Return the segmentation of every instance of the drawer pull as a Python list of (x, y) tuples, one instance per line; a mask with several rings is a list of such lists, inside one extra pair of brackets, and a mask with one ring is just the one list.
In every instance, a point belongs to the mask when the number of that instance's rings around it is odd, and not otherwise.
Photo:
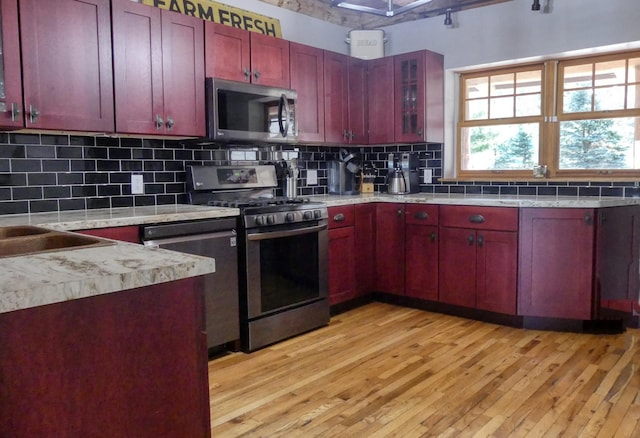
[(345, 215), (342, 213), (338, 213), (333, 217), (333, 221), (338, 222), (344, 221), (345, 219)]
[(474, 214), (476, 215), (471, 215), (469, 218), (470, 223), (481, 224), (485, 222), (485, 218), (482, 215), (478, 214)]
[(425, 220), (429, 218), (429, 216), (427, 212), (423, 211), (419, 211), (419, 212), (414, 213), (414, 218), (417, 219)]

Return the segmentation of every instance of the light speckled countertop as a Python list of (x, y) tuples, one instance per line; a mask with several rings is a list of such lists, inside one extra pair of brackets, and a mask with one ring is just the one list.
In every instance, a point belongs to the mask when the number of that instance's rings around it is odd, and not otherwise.
[[(114, 245), (49, 252), (33, 255), (0, 258), (0, 313), (7, 312), (151, 285), (215, 272), (215, 260), (161, 249), (153, 249), (134, 244), (114, 241)], [(0, 226), (23, 225), (35, 225), (58, 230), (75, 230), (191, 220), (237, 216), (238, 209), (183, 205), (126, 208), (0, 216)]]
[(437, 194), (421, 193), (402, 195), (392, 195), (379, 193), (356, 195), (315, 195), (310, 197), (313, 201), (324, 202), (330, 207), (335, 206), (374, 202), (420, 203), (447, 205), (466, 205), (483, 206), (551, 208), (600, 208), (640, 204), (640, 198), (606, 197), (583, 197), (537, 196), (489, 195)]

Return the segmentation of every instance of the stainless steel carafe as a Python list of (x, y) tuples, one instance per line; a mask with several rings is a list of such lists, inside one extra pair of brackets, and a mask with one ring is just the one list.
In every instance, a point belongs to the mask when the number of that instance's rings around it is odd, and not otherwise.
[(403, 194), (407, 193), (407, 184), (405, 178), (404, 171), (400, 168), (396, 168), (388, 172), (387, 179), (387, 192), (390, 194)]

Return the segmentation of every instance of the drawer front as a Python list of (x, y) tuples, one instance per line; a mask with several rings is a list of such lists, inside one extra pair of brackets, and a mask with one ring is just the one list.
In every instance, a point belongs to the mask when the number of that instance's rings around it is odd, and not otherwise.
[(424, 225), (438, 225), (439, 205), (423, 204), (415, 204), (409, 203), (405, 205), (405, 223), (409, 224)]
[(353, 205), (347, 205), (343, 206), (339, 206), (333, 207), (328, 208), (329, 221), (328, 228), (332, 229), (344, 227), (353, 226), (355, 222), (355, 210)]
[(508, 231), (517, 231), (518, 227), (518, 208), (508, 207), (489, 207), (467, 206), (452, 206), (446, 205), (440, 207), (440, 225), (451, 227)]

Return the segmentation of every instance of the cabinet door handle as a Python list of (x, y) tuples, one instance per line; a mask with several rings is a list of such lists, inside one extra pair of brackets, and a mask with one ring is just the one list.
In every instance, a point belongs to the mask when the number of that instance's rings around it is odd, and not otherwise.
[(336, 222), (340, 222), (345, 220), (345, 215), (342, 213), (337, 213), (333, 218), (334, 221)]
[(587, 213), (584, 216), (584, 220), (587, 225), (591, 226), (593, 223), (593, 219), (591, 215)]
[(256, 70), (255, 72), (254, 70), (254, 80), (257, 82), (258, 81), (260, 76), (260, 72)]
[(244, 68), (244, 70), (243, 72), (245, 81), (249, 81), (250, 80), (251, 72), (248, 68)]
[(161, 130), (164, 126), (164, 122), (163, 118), (159, 115), (156, 115), (156, 121), (155, 119), (156, 129)]
[(436, 232), (432, 232), (430, 235), (430, 238), (431, 242), (435, 242), (435, 241), (437, 237), (437, 236)]
[(481, 215), (480, 214), (477, 214), (469, 216), (469, 221), (472, 223), (481, 224), (485, 222), (485, 218)]
[(175, 124), (175, 121), (169, 116), (167, 116), (167, 121), (166, 125), (169, 130), (172, 130)]
[(415, 219), (425, 220), (429, 218), (429, 216), (427, 212), (423, 211), (420, 211), (413, 214)]
[(422, 128), (419, 128), (417, 132), (417, 136), (421, 138), (423, 137), (423, 132)]
[(398, 209), (397, 212), (397, 216), (400, 217), (403, 215), (403, 211), (402, 209)]
[(15, 122), (19, 121), (19, 118), (21, 111), (19, 106), (20, 105), (14, 102), (11, 105), (11, 119), (14, 123)]
[(470, 234), (468, 238), (468, 242), (471, 247), (474, 243), (474, 234)]
[(481, 247), (483, 246), (484, 238), (483, 240), (483, 235), (478, 235), (477, 240), (477, 244), (480, 248)]
[(40, 115), (40, 113), (37, 109), (33, 104), (30, 104), (29, 109), (29, 119), (31, 124), (35, 124)]
[(350, 131), (350, 139), (353, 140), (356, 138), (356, 134), (352, 131)]

